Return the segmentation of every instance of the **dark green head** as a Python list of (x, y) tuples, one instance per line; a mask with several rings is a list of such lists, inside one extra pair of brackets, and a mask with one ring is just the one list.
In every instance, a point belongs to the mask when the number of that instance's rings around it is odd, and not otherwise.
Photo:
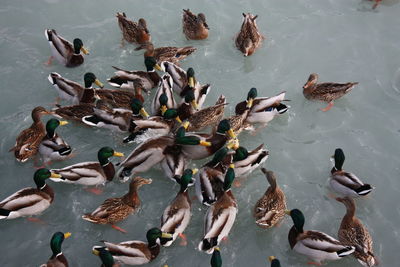
[(222, 260), (219, 247), (215, 247), (211, 258), (211, 267), (222, 267)]
[(69, 122), (64, 121), (60, 121), (57, 119), (53, 119), (55, 118), (48, 120), (46, 124), (46, 128), (47, 136), (50, 138), (54, 136), (55, 130), (58, 126), (63, 125), (65, 125)]
[(53, 234), (53, 235), (50, 242), (50, 246), (54, 256), (59, 255), (57, 254), (61, 253), (61, 247), (64, 240), (65, 239), (71, 236), (71, 233), (67, 232), (68, 233), (57, 232)]
[(94, 73), (90, 72), (88, 72), (84, 74), (84, 78), (85, 88), (90, 88), (94, 82), (95, 82), (97, 78)]
[(195, 76), (195, 72), (193, 68), (190, 67), (190, 69), (189, 67), (186, 73), (187, 73), (187, 78), (194, 77)]
[(226, 173), (224, 181), (224, 191), (228, 191), (231, 187), (232, 184), (235, 177), (235, 175), (234, 168), (230, 167), (229, 167)]
[(77, 38), (76, 37), (73, 41), (74, 51), (75, 54), (79, 54), (82, 47), (83, 47), (83, 43), (81, 39)]
[(115, 150), (110, 147), (102, 147), (98, 152), (98, 159), (101, 165), (103, 166), (108, 164), (109, 162), (109, 158), (113, 156), (122, 157), (123, 155), (122, 153), (114, 151)]
[(345, 160), (345, 156), (343, 150), (341, 148), (337, 148), (335, 151), (334, 155), (335, 167), (338, 170), (342, 170), (343, 165)]
[(150, 248), (156, 245), (157, 245), (156, 240), (160, 238), (167, 239), (172, 239), (172, 235), (170, 234), (164, 233), (158, 228), (151, 228), (151, 229), (147, 231), (146, 237)]
[(145, 57), (144, 64), (145, 62), (146, 69), (149, 73), (149, 71), (154, 71), (154, 68), (158, 69), (162, 69), (158, 66), (156, 59), (153, 57)]
[(175, 135), (176, 138), (184, 137), (186, 133), (186, 131), (185, 127), (181, 126), (182, 127), (179, 127)]
[(255, 88), (251, 88), (248, 93), (247, 98), (247, 100), (251, 99), (255, 99), (256, 98), (258, 94), (257, 93), (257, 89)]
[(159, 98), (159, 102), (161, 106), (166, 105), (167, 105), (168, 101), (168, 98), (166, 94), (164, 93), (162, 94), (161, 94)]
[(305, 222), (305, 218), (303, 214), (300, 210), (296, 209), (292, 209), (294, 210), (289, 211), (289, 215), (290, 215), (293, 221), (295, 227), (298, 232), (301, 233), (303, 232), (303, 227)]
[(164, 112), (163, 117), (165, 119), (176, 119), (174, 118), (178, 117), (178, 111), (175, 109), (168, 109)]
[(188, 90), (186, 94), (184, 99), (186, 103), (190, 103), (195, 100), (195, 98), (194, 91), (192, 90)]
[[(45, 184), (45, 180), (53, 176), (52, 175), (52, 174), (48, 169), (44, 168), (40, 168), (42, 169), (38, 169), (34, 174), (34, 181), (37, 187), (38, 188), (42, 188)], [(54, 178), (56, 178), (55, 176)]]
[(269, 259), (271, 263), (271, 267), (281, 267), (280, 262), (278, 259), (273, 256), (270, 256)]
[(131, 104), (131, 108), (134, 115), (136, 115), (140, 114), (144, 117), (148, 117), (144, 115), (147, 115), (143, 107), (143, 105), (142, 101), (136, 98), (133, 98)]
[(225, 157), (227, 154), (229, 150), (227, 147), (224, 147), (220, 149), (214, 154), (214, 156), (210, 162), (207, 164), (210, 166), (214, 166), (221, 162)]
[(231, 138), (236, 138), (236, 136), (232, 129), (229, 127), (231, 127), (229, 121), (230, 120), (225, 119), (221, 121), (220, 122), (217, 128), (217, 133), (223, 134), (227, 133)]
[(196, 145), (208, 146), (212, 145), (208, 142), (204, 141), (199, 138), (195, 136), (182, 136), (178, 137), (175, 137), (175, 140), (176, 144), (183, 145)]
[(193, 175), (196, 173), (197, 173), (197, 169), (186, 169), (183, 173), (179, 181), (181, 187), (180, 191), (182, 192), (186, 191), (189, 184), (192, 180)]
[(243, 160), (247, 158), (248, 156), (248, 152), (246, 148), (239, 146), (241, 147), (237, 148), (233, 157), (233, 160), (234, 162)]
[(113, 267), (113, 266), (115, 263), (114, 259), (112, 255), (109, 251), (109, 250), (104, 247), (97, 247), (92, 250), (92, 253), (100, 257), (101, 260), (103, 264), (102, 266), (107, 267)]

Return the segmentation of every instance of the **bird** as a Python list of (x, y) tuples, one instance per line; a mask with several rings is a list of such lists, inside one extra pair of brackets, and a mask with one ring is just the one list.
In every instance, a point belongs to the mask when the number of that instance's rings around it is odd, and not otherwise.
[(109, 250), (105, 248), (98, 247), (98, 248), (92, 250), (92, 253), (97, 256), (101, 259), (102, 263), (101, 267), (120, 267), (120, 264), (116, 263), (115, 262), (113, 257)]
[(274, 256), (270, 256), (269, 259), (269, 260), (271, 263), (271, 265), (269, 266), (274, 267), (281, 267), (280, 261), (275, 257)]
[(151, 103), (151, 114), (154, 115), (163, 115), (164, 112), (168, 109), (172, 109), (177, 108), (177, 104), (174, 97), (172, 89), (172, 83), (173, 83), (172, 79), (169, 74), (164, 74), (161, 78), (161, 79), (156, 92)]
[(47, 262), (46, 264), (43, 264), (39, 267), (68, 267), (69, 265), (67, 260), (63, 253), (62, 254), (61, 248), (63, 241), (71, 236), (70, 232), (63, 233), (61, 232), (57, 232), (53, 234), (53, 235), (50, 242), (50, 246), (53, 254)]
[(222, 259), (219, 247), (214, 247), (214, 248), (210, 263), (211, 265), (211, 267), (222, 267)]
[(200, 40), (205, 39), (208, 37), (209, 27), (206, 21), (205, 15), (203, 13), (199, 13), (197, 16), (188, 9), (183, 9), (183, 17), (182, 22), (183, 28), (183, 32), (188, 40), (190, 39), (195, 40)]
[(146, 20), (142, 18), (139, 19), (137, 23), (131, 20), (127, 19), (125, 12), (117, 12), (116, 16), (118, 21), (118, 24), (122, 32), (122, 36), (121, 43), (122, 47), (124, 44), (124, 40), (125, 40), (130, 43), (144, 44), (151, 41), (151, 36), (149, 30), (148, 31)]
[(245, 55), (243, 56), (249, 56), (253, 54), (261, 45), (264, 38), (262, 34), (259, 31), (256, 21), (257, 15), (255, 16), (249, 13), (242, 13), (244, 18), (239, 33), (236, 35), (235, 40), (236, 47)]
[(181, 47), (169, 47), (171, 46), (154, 48), (154, 46), (151, 42), (147, 42), (147, 43), (141, 45), (136, 48), (135, 47), (135, 51), (145, 49), (144, 57), (146, 57), (153, 56), (159, 64), (164, 61), (167, 61), (177, 65), (179, 65), (179, 61), (183, 60), (184, 59), (188, 56), (193, 53), (197, 50), (196, 48), (191, 46)]

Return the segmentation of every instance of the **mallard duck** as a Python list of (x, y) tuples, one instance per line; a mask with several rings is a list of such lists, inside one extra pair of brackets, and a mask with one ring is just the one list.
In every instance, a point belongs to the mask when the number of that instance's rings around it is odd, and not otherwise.
[(101, 267), (120, 267), (121, 265), (117, 263), (116, 264), (112, 255), (107, 248), (102, 247), (98, 247), (94, 249), (93, 248), (92, 253), (97, 256), (101, 259), (102, 263)]
[(343, 150), (337, 147), (333, 156), (334, 162), (334, 166), (331, 171), (330, 184), (331, 188), (336, 192), (346, 196), (353, 197), (358, 197), (367, 195), (371, 192), (373, 188), (370, 184), (364, 184), (356, 175), (352, 173), (346, 172), (342, 169), (343, 164), (345, 160), (345, 156)]
[(43, 264), (39, 267), (69, 267), (68, 262), (61, 250), (61, 248), (63, 241), (71, 236), (70, 232), (63, 233), (61, 232), (57, 232), (53, 234), (53, 235), (50, 242), (50, 246), (53, 254), (47, 262), (46, 264)]
[(29, 216), (41, 214), (45, 210), (50, 206), (54, 199), (54, 192), (50, 186), (45, 183), (45, 179), (52, 178), (54, 179), (62, 177), (61, 176), (50, 171), (47, 169), (43, 168), (37, 170), (34, 174), (34, 178), (33, 178), (37, 188), (32, 188), (30, 187), (22, 189), (13, 194), (0, 202), (0, 219), (13, 219), (25, 216)]
[(102, 147), (98, 152), (98, 162), (83, 162), (79, 163), (59, 169), (52, 169), (51, 171), (57, 174), (61, 175), (61, 179), (57, 180), (52, 180), (56, 182), (62, 182), (71, 184), (92, 185), (97, 185), (104, 184), (108, 181), (111, 181), (114, 177), (115, 172), (113, 163), (108, 160), (111, 156), (122, 157), (124, 153), (117, 152), (113, 149), (109, 147)]
[(83, 219), (93, 223), (102, 224), (109, 224), (113, 225), (118, 222), (123, 220), (133, 213), (137, 211), (141, 203), (138, 193), (138, 189), (143, 185), (152, 183), (152, 179), (146, 179), (139, 177), (135, 177), (130, 184), (128, 193), (121, 197), (117, 198), (111, 198), (107, 199), (97, 208), (92, 212), (86, 214), (82, 216)]
[(181, 95), (181, 93), (182, 89), (186, 87), (188, 85), (188, 81), (186, 73), (187, 72), (177, 65), (171, 62), (167, 61), (162, 61), (159, 65), (161, 69), (163, 72), (167, 72), (171, 77), (173, 81), (173, 90), (176, 94)]
[(345, 205), (346, 209), (346, 213), (343, 218), (340, 227), (338, 231), (338, 238), (343, 244), (350, 245), (354, 246), (356, 250), (353, 255), (363, 266), (369, 267), (373, 266), (378, 265), (378, 259), (374, 256), (373, 247), (373, 242), (371, 237), (366, 227), (362, 223), (355, 215), (356, 206), (354, 200), (348, 197), (343, 198), (336, 198), (337, 201), (341, 202)]
[(144, 57), (148, 57), (150, 56), (154, 57), (159, 64), (164, 61), (167, 61), (177, 65), (179, 64), (179, 61), (184, 59), (191, 54), (197, 50), (196, 48), (191, 46), (181, 47), (164, 47), (154, 48), (153, 44), (150, 42), (147, 43), (142, 45), (134, 49), (137, 51), (142, 49), (146, 49), (146, 52), (144, 53)]
[(147, 24), (145, 20), (146, 19), (140, 18), (137, 23), (131, 20), (127, 19), (125, 12), (118, 12), (116, 16), (118, 20), (118, 24), (122, 32), (122, 38), (121, 42), (123, 46), (124, 42), (124, 40), (125, 40), (130, 43), (131, 43), (143, 44), (148, 42), (151, 40), (151, 36), (148, 29), (147, 28)]
[(84, 63), (84, 57), (80, 52), (87, 55), (89, 54), (89, 51), (84, 47), (81, 39), (77, 38), (73, 40), (73, 45), (68, 41), (62, 37), (58, 35), (54, 29), (50, 30), (46, 28), (45, 33), (46, 39), (48, 40), (51, 50), (52, 55), (46, 63), (48, 65), (50, 65), (53, 58), (55, 58), (59, 63), (68, 67), (76, 67)]
[(254, 216), (256, 220), (257, 225), (263, 228), (269, 228), (274, 226), (280, 222), (284, 218), (285, 214), (286, 206), (286, 200), (285, 195), (278, 185), (277, 186), (276, 178), (273, 172), (262, 168), (261, 170), (265, 175), (270, 185), (270, 186), (261, 198), (257, 202), (254, 209)]
[(158, 86), (156, 93), (153, 98), (151, 105), (151, 111), (152, 115), (163, 115), (164, 112), (168, 109), (177, 108), (177, 106), (173, 93), (172, 89), (173, 83), (172, 79), (169, 74), (164, 74), (161, 78), (161, 80)]
[(183, 174), (179, 180), (180, 186), (180, 190), (176, 196), (169, 205), (165, 209), (161, 218), (161, 231), (172, 235), (172, 240), (165, 242), (162, 240), (161, 244), (166, 247), (171, 245), (176, 239), (179, 236), (183, 237), (183, 233), (189, 223), (191, 215), (191, 203), (189, 195), (187, 190), (189, 184), (192, 180), (192, 176), (197, 172), (197, 169), (186, 169)]
[(271, 265), (269, 266), (274, 267), (281, 267), (280, 261), (275, 257), (274, 256), (270, 256), (269, 259), (269, 260), (271, 263)]
[(221, 256), (219, 247), (214, 247), (213, 253), (212, 255), (210, 265), (211, 263), (211, 267), (222, 267), (222, 258)]
[(54, 131), (58, 126), (62, 126), (68, 124), (68, 121), (60, 121), (54, 118), (49, 120), (46, 124), (46, 135), (41, 142), (38, 150), (42, 158), (44, 163), (55, 160), (61, 160), (65, 159), (69, 157), (72, 151), (71, 147)]
[(57, 107), (52, 109), (52, 112), (54, 112), (54, 116), (60, 119), (64, 119), (69, 121), (73, 121), (77, 122), (82, 123), (82, 118), (88, 116), (90, 116), (94, 114), (95, 105), (93, 104), (89, 104), (83, 103), (83, 104), (64, 106), (56, 105)]
[(120, 262), (127, 265), (140, 265), (148, 263), (153, 260), (157, 257), (160, 251), (160, 246), (158, 243), (159, 239), (169, 240), (172, 238), (172, 234), (164, 233), (158, 228), (153, 228), (148, 230), (146, 235), (147, 243), (140, 241), (125, 241), (117, 244), (105, 241), (102, 241), (105, 246), (96, 246), (92, 249), (99, 251), (106, 248), (110, 252), (113, 257), (115, 261)]
[(226, 173), (223, 188), (224, 192), (213, 205), (208, 208), (205, 218), (204, 236), (198, 247), (200, 251), (204, 251), (210, 254), (213, 252), (213, 248), (219, 245), (219, 244), (223, 238), (227, 237), (234, 223), (236, 216), (238, 210), (236, 200), (231, 191), (231, 186), (233, 181), (235, 177), (233, 166), (231, 166)]
[(10, 152), (14, 151), (14, 155), (17, 161), (24, 162), (36, 155), (41, 142), (46, 134), (45, 127), (41, 120), (41, 116), (48, 114), (52, 114), (44, 108), (39, 106), (32, 110), (31, 115), (33, 122), (29, 128), (25, 129), (17, 136), (15, 146), (8, 151)]
[(259, 31), (256, 21), (257, 15), (255, 16), (249, 13), (242, 13), (244, 18), (239, 33), (236, 35), (235, 40), (236, 47), (245, 55), (243, 56), (249, 56), (253, 54), (261, 45), (264, 38)]
[(209, 29), (205, 16), (203, 13), (199, 13), (197, 16), (194, 14), (188, 9), (183, 9), (183, 17), (182, 21), (183, 27), (183, 32), (185, 35), (187, 39), (198, 40), (206, 39), (208, 37), (208, 33)]
[(230, 163), (234, 163), (235, 167), (235, 175), (238, 179), (238, 177), (247, 176), (257, 168), (263, 164), (268, 158), (269, 154), (268, 150), (264, 148), (264, 144), (262, 144), (257, 147), (251, 151), (248, 151), (245, 147), (239, 146), (238, 148), (234, 148), (234, 151), (229, 152), (226, 157), (222, 162), (226, 169)]
[(294, 224), (290, 230), (288, 236), (288, 238), (291, 249), (310, 258), (315, 261), (311, 264), (321, 265), (321, 261), (328, 260), (338, 260), (353, 253), (355, 250), (355, 246), (347, 246), (334, 238), (322, 232), (312, 230), (306, 231), (303, 230), (305, 219), (303, 214), (299, 209), (294, 209), (290, 211), (286, 211), (287, 214), (291, 216)]
[(318, 100), (328, 102), (328, 106), (320, 110), (327, 111), (332, 108), (334, 104), (334, 100), (335, 100), (343, 96), (352, 90), (353, 87), (358, 84), (358, 82), (340, 83), (321, 83), (317, 84), (318, 78), (318, 74), (312, 73), (309, 77), (307, 82), (303, 87), (303, 94), (307, 99), (312, 100)]

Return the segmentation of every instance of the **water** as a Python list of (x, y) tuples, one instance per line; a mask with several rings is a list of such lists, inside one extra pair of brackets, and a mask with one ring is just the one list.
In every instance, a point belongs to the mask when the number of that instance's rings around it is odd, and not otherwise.
[[(219, 94), (225, 94), (232, 105), (243, 99), (250, 87), (257, 87), (260, 95), (268, 97), (286, 89), (291, 108), (289, 112), (275, 120), (256, 137), (245, 133), (240, 136), (241, 144), (251, 149), (263, 142), (270, 151), (270, 157), (264, 165), (277, 173), (278, 182), (286, 194), (289, 207), (302, 209), (306, 217), (305, 229), (318, 229), (335, 236), (345, 210), (343, 205), (328, 198), (327, 180), (331, 166), (329, 159), (336, 147), (342, 147), (348, 157), (344, 167), (377, 187), (369, 198), (357, 200), (357, 215), (368, 228), (374, 240), (374, 249), (383, 266), (396, 266), (398, 262), (400, 210), (397, 204), (400, 189), (399, 148), (400, 52), (399, 43), (400, 7), (397, 0), (385, 1), (376, 11), (370, 11), (370, 2), (354, 0), (319, 1), (315, 0), (247, 1), (116, 1), (62, 1), (56, 0), (38, 1), (2, 1), (0, 8), (0, 47), (1, 51), (0, 78), (3, 95), (0, 106), (1, 148), (0, 166), (2, 180), (1, 199), (25, 186), (32, 186), (33, 163), (19, 164), (7, 151), (14, 143), (16, 135), (31, 123), (30, 112), (36, 105), (51, 106), (57, 94), (47, 80), (47, 75), (54, 70), (69, 79), (81, 82), (84, 73), (91, 70), (103, 82), (114, 73), (111, 65), (135, 69), (144, 69), (142, 53), (134, 51), (131, 45), (120, 48), (121, 35), (114, 16), (117, 11), (125, 11), (130, 18), (146, 17), (155, 46), (172, 45), (178, 46), (195, 45), (199, 50), (182, 64), (185, 69), (191, 66), (196, 70), (198, 81), (213, 84), (206, 104), (214, 103)], [(91, 247), (103, 239), (116, 242), (127, 240), (145, 240), (146, 229), (159, 225), (161, 214), (178, 189), (158, 168), (142, 175), (153, 179), (153, 185), (141, 187), (142, 208), (140, 212), (119, 224), (130, 233), (122, 234), (107, 226), (95, 225), (82, 220), (81, 215), (94, 209), (107, 197), (124, 195), (128, 185), (114, 182), (107, 186), (103, 195), (97, 196), (88, 193), (78, 186), (51, 183), (56, 193), (55, 202), (40, 218), (46, 225), (35, 224), (23, 219), (1, 222), (1, 244), (3, 249), (0, 266), (36, 266), (47, 261), (50, 255), (49, 240), (55, 231), (71, 231), (73, 236), (64, 242), (63, 250), (71, 266), (100, 266), (99, 259), (90, 253)], [(274, 255), (280, 259), (283, 266), (305, 266), (307, 259), (291, 251), (287, 241), (287, 233), (293, 222), (287, 217), (279, 228), (264, 230), (257, 228), (252, 217), (252, 208), (267, 186), (267, 181), (258, 169), (244, 183), (243, 188), (233, 188), (239, 207), (239, 213), (227, 243), (221, 245), (224, 266), (244, 266), (250, 262), (255, 266), (269, 266), (267, 256)], [(98, 149), (105, 144), (113, 146), (119, 151), (129, 153), (133, 147), (120, 145), (122, 136), (103, 129), (92, 129), (72, 123), (57, 130), (75, 150), (77, 156), (67, 161), (55, 163), (53, 167), (61, 167), (82, 161), (95, 160)], [(203, 219), (206, 209), (194, 201), (192, 206), (193, 216), (186, 232), (188, 239), (187, 248), (176, 244), (162, 252), (149, 266), (208, 266), (210, 256), (195, 249), (202, 236)], [(84, 65), (73, 69), (68, 69), (56, 63), (49, 67), (42, 65), (51, 53), (43, 34), (46, 27), (53, 28), (68, 39), (80, 37), (91, 52)], [(302, 86), (311, 72), (319, 72), (321, 81), (356, 81), (360, 83), (351, 93), (336, 102), (332, 110), (325, 113), (318, 111), (325, 104), (307, 101), (302, 95)], [(242, 12), (251, 12), (259, 15), (257, 22), (266, 39), (262, 48), (249, 58), (244, 58), (233, 45), (233, 37), (241, 26)], [(183, 8), (205, 13), (211, 29), (209, 39), (204, 41), (187, 41), (181, 33), (181, 12)], [(341, 261), (328, 263), (331, 266), (361, 266), (355, 259), (349, 257)], [(226, 110), (226, 117), (233, 113), (233, 105)], [(201, 162), (197, 161), (192, 164), (199, 167)]]

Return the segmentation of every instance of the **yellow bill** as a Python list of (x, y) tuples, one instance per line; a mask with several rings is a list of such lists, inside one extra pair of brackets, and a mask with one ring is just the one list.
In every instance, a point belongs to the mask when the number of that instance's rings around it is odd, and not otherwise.
[(269, 256), (269, 258), (268, 258), (271, 263), (274, 259), (275, 259), (277, 258), (273, 256)]
[(116, 150), (113, 154), (113, 156), (119, 157), (123, 157), (124, 155), (124, 154), (120, 152), (116, 152)]
[(285, 214), (290, 215), (291, 213), (291, 211), (289, 210), (285, 210)]
[(67, 125), (68, 123), (68, 121), (60, 121), (60, 126)]
[(236, 135), (232, 129), (229, 129), (227, 132), (230, 137), (234, 139), (236, 139)]
[(157, 70), (162, 71), (164, 70), (160, 67), (160, 65), (159, 64), (155, 64), (154, 68)]
[(188, 84), (190, 87), (194, 88), (195, 84), (194, 82), (194, 78), (193, 77), (189, 77)]
[(247, 103), (246, 107), (249, 108), (251, 108), (253, 106), (253, 102), (254, 100), (255, 99), (251, 98), (247, 101)]
[(198, 169), (197, 168), (193, 168), (192, 171), (192, 173), (193, 175), (197, 173), (198, 171)]
[(232, 162), (229, 166), (229, 168), (230, 168), (234, 169), (235, 167), (235, 166)]
[(199, 144), (199, 145), (208, 147), (212, 145), (211, 142), (206, 141), (202, 140), (201, 140)]
[(95, 79), (94, 83), (101, 88), (105, 87), (104, 86), (103, 82), (102, 84), (98, 79)]
[(168, 109), (166, 105), (162, 105), (160, 108), (162, 116), (163, 114), (164, 116), (164, 114)]
[(196, 101), (197, 100), (192, 100), (191, 103), (192, 107), (196, 110), (198, 110), (198, 105)]
[(175, 120), (182, 124), (182, 120), (178, 117), (180, 116), (178, 116), (174, 119), (177, 119)]
[(86, 55), (90, 54), (89, 53), (89, 52), (83, 45), (80, 50)]
[(65, 234), (64, 232), (64, 237), (65, 239), (69, 238), (72, 234), (70, 232), (66, 232)]
[(174, 236), (172, 234), (166, 233), (162, 233), (161, 237), (164, 238), (171, 238)]
[(143, 108), (141, 108), (139, 112), (142, 117), (148, 118), (149, 116), (149, 115), (145, 109)]
[(98, 250), (94, 249), (93, 248), (92, 252), (94, 255), (99, 256), (100, 254), (100, 252)]
[(190, 123), (189, 121), (186, 121), (182, 123), (182, 127), (184, 127), (186, 129), (189, 127)]
[(51, 172), (51, 174), (50, 178), (60, 178), (63, 177), (59, 174), (58, 174)]

